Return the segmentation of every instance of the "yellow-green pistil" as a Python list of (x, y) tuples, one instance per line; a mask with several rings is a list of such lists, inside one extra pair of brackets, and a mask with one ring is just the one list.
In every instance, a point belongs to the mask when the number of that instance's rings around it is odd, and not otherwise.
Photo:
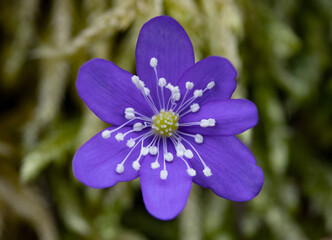
[(179, 123), (178, 125), (179, 115), (174, 113), (173, 110), (170, 110), (166, 112), (162, 109), (158, 115), (153, 116), (154, 123), (153, 123), (152, 127), (158, 135), (169, 137), (178, 129)]

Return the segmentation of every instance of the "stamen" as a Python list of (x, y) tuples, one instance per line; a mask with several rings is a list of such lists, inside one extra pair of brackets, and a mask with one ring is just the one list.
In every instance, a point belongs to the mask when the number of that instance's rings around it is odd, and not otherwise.
[(168, 171), (165, 169), (160, 172), (160, 177), (162, 180), (166, 180), (168, 175)]
[(119, 132), (120, 133), (117, 133), (115, 137), (118, 142), (123, 141), (125, 136), (125, 135)]
[(125, 109), (125, 114), (129, 113), (133, 113), (136, 111), (132, 108), (129, 107)]
[(136, 85), (137, 86), (139, 80), (138, 76), (134, 75), (133, 75), (131, 79), (135, 86)]
[(193, 83), (188, 81), (187, 83), (186, 81), (186, 88), (187, 90), (191, 90), (193, 88), (194, 84)]
[(172, 162), (174, 158), (172, 153), (168, 152), (164, 155), (164, 156), (166, 160), (166, 161), (171, 162)]
[[(159, 157), (159, 152), (161, 151), (157, 151), (157, 155), (156, 159), (152, 164), (151, 162), (151, 167), (152, 169), (156, 169), (160, 167), (160, 165), (158, 161)], [(158, 149), (159, 149), (160, 137), (158, 137), (157, 148)]]
[(124, 171), (124, 167), (123, 163), (119, 163), (121, 164), (117, 164), (116, 171), (116, 172), (120, 174)]
[(151, 163), (151, 167), (152, 169), (156, 169), (160, 167), (160, 165), (158, 161), (156, 159), (156, 161)]
[(164, 110), (165, 106), (164, 91), (163, 91), (165, 86), (166, 86), (167, 83), (165, 78), (160, 78), (158, 82), (159, 87), (161, 87), (161, 92), (162, 98), (161, 96), (162, 100), (162, 106), (161, 106)]
[(199, 144), (203, 143), (204, 140), (202, 135), (198, 134), (196, 134), (195, 137), (195, 142)]
[(187, 161), (183, 158), (181, 156), (181, 158), (186, 165), (187, 167), (187, 171), (188, 175), (192, 177), (196, 176), (196, 171), (192, 168), (190, 166)]
[(176, 150), (176, 153), (177, 157), (183, 157), (186, 149), (185, 148), (181, 142), (176, 140), (178, 139), (176, 137), (172, 137), (170, 138)]
[(125, 118), (129, 120), (135, 118), (135, 114), (134, 113), (128, 112), (129, 113), (125, 113)]
[(141, 92), (147, 102), (152, 110), (155, 112), (153, 113), (158, 113), (158, 111), (151, 97), (150, 100), (148, 97), (150, 92), (148, 88), (145, 88), (145, 85), (143, 81), (138, 78), (138, 76), (134, 75), (133, 74), (132, 79), (131, 77), (132, 81), (139, 90), (141, 90)]
[[(134, 141), (134, 145), (123, 161), (121, 163), (117, 164), (116, 171), (117, 173), (121, 174), (124, 170), (124, 164), (133, 151), (140, 142), (142, 141), (142, 142), (152, 134), (153, 133), (150, 132), (146, 133), (140, 136), (141, 139), (135, 144), (135, 143)], [(128, 142), (131, 141), (132, 143), (133, 139), (129, 139), (131, 140), (128, 140), (127, 145), (128, 147)]]
[(196, 171), (192, 168), (188, 168), (187, 171), (188, 175), (192, 177), (196, 176)]
[(144, 125), (140, 122), (138, 122), (133, 125), (133, 130), (136, 131), (140, 131), (146, 127), (147, 126), (142, 126)]
[(105, 139), (109, 138), (110, 137), (112, 132), (108, 130), (104, 130), (102, 133), (102, 137)]
[(199, 104), (195, 103), (191, 105), (190, 108), (192, 112), (197, 112), (200, 108)]
[[(207, 90), (211, 90), (215, 85), (215, 83), (216, 82), (212, 81), (210, 82), (209, 82), (204, 90), (199, 89), (194, 91), (194, 96), (186, 101), (183, 105), (182, 102), (180, 106), (177, 110), (176, 113), (180, 113), (186, 109), (196, 98), (203, 96), (203, 93), (207, 91)], [(187, 111), (186, 115), (188, 113)], [(182, 114), (181, 116), (183, 116)]]
[(135, 143), (135, 141), (131, 138), (127, 141), (126, 145), (130, 148), (134, 147)]
[(114, 129), (110, 131), (111, 130), (104, 130), (102, 133), (102, 137), (106, 139), (110, 137), (112, 133), (120, 129), (132, 121), (136, 119), (141, 119), (139, 118), (134, 118), (132, 119), (131, 119), (115, 129)]
[(189, 159), (192, 159), (193, 158), (193, 154), (191, 150), (187, 149), (186, 149), (184, 153), (185, 157)]
[(183, 123), (179, 124), (179, 126), (186, 127), (191, 126), (198, 125), (205, 128), (208, 127), (214, 127), (216, 123), (216, 120), (211, 118), (209, 119), (203, 119), (199, 122), (191, 122)]
[(190, 106), (190, 110), (188, 110), (188, 111), (181, 114), (180, 117), (184, 116), (189, 113), (192, 112), (197, 112), (200, 108), (199, 104), (195, 103), (191, 105)]
[(212, 81), (208, 83), (206, 88), (210, 90), (211, 89), (215, 86), (215, 82), (213, 81)]
[(146, 87), (144, 87), (144, 91), (145, 95), (150, 95), (150, 90)]
[(159, 78), (158, 84), (160, 88), (161, 87), (162, 88), (166, 86), (167, 83), (165, 78)]
[(181, 136), (177, 134), (177, 136), (183, 140), (194, 150), (204, 167), (203, 172), (206, 177), (212, 176), (212, 174), (211, 170), (206, 164), (203, 160), (198, 152), (190, 142)]
[(199, 89), (201, 90), (195, 90), (194, 92), (194, 96), (195, 98), (200, 97), (203, 95), (203, 90)]
[(158, 62), (158, 60), (154, 57), (150, 59), (150, 66), (154, 68), (157, 66)]
[(204, 175), (207, 177), (211, 176), (212, 174), (211, 169), (209, 167), (205, 166), (203, 170)]
[(149, 149), (149, 153), (152, 155), (156, 155), (158, 152), (158, 148), (155, 146), (151, 146)]
[(144, 157), (145, 156), (149, 153), (149, 148), (147, 147), (142, 147), (141, 149), (141, 153)]
[(160, 177), (162, 180), (166, 180), (167, 178), (168, 173), (166, 169), (166, 156), (164, 156), (168, 154), (166, 154), (167, 152), (167, 144), (166, 140), (167, 141), (165, 137), (162, 138), (163, 144), (163, 154), (164, 152), (163, 161), (163, 169), (160, 173)]
[(132, 167), (137, 171), (139, 170), (141, 165), (140, 166), (139, 159), (136, 160), (132, 163)]
[(205, 128), (208, 127), (214, 127), (216, 122), (215, 119), (209, 118), (211, 119), (202, 119), (200, 122), (200, 126)]
[(187, 136), (192, 137), (195, 139), (195, 142), (200, 144), (203, 143), (204, 139), (202, 135), (198, 134), (189, 134), (181, 131), (177, 131), (177, 133)]

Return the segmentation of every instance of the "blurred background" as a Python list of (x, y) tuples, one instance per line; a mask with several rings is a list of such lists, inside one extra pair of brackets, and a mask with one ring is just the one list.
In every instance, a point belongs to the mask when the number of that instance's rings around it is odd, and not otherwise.
[[(60, 239), (121, 239), (193, 240), (208, 239), (225, 240), (240, 239), (325, 240), (332, 239), (332, 34), (332, 0), (322, 0), (150, 0), (0, 0), (0, 216), (0, 239), (10, 240), (23, 239), (55, 240)], [(174, 17), (185, 29), (192, 40), (197, 61), (212, 54), (229, 58), (238, 70), (238, 87), (233, 98), (247, 98), (255, 102), (259, 111), (260, 121), (256, 128), (238, 136), (253, 152), (265, 174), (265, 182), (261, 193), (253, 200), (243, 203), (236, 203), (219, 198), (209, 190), (194, 186), (185, 209), (179, 217), (172, 221), (164, 222), (155, 219), (147, 213), (143, 204), (138, 180), (127, 183), (121, 183), (110, 189), (97, 190), (86, 187), (73, 177), (71, 166), (72, 157), (78, 147), (107, 125), (92, 114), (78, 97), (75, 88), (76, 75), (80, 66), (91, 58), (104, 58), (131, 72), (135, 72), (135, 47), (140, 27), (152, 17), (165, 14)]]

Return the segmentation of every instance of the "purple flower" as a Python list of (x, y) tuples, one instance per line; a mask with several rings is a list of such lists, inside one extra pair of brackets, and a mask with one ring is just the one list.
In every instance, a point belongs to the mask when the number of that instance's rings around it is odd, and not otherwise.
[(166, 16), (161, 16), (152, 19), (143, 26), (140, 32), (136, 49), (136, 63), (137, 77), (104, 59), (93, 59), (84, 64), (80, 69), (76, 84), (78, 94), (87, 105), (98, 117), (112, 126), (94, 136), (77, 151), (73, 161), (73, 170), (77, 179), (88, 186), (95, 188), (104, 188), (114, 186), (117, 182), (128, 181), (140, 177), (143, 198), (147, 210), (155, 217), (162, 220), (173, 219), (182, 211), (186, 203), (193, 182), (203, 187), (211, 189), (217, 195), (233, 201), (246, 201), (255, 197), (259, 192), (263, 184), (263, 172), (256, 164), (254, 156), (235, 136), (256, 125), (258, 120), (257, 109), (252, 102), (242, 99), (230, 99), (236, 87), (236, 71), (230, 62), (222, 57), (212, 56), (195, 63), (192, 43), (184, 30), (173, 18)]

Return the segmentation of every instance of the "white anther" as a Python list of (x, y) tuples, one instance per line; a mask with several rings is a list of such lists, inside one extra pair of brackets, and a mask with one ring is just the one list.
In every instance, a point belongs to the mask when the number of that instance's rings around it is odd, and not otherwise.
[(189, 159), (192, 159), (193, 158), (193, 154), (191, 150), (187, 149), (186, 149), (184, 153), (185, 157)]
[(215, 119), (210, 118), (208, 119), (209, 125), (210, 127), (214, 127), (216, 122)]
[(176, 101), (180, 101), (179, 100), (181, 96), (182, 95), (178, 92), (174, 92), (176, 93), (172, 94), (172, 99)]
[(137, 88), (140, 89), (144, 89), (145, 85), (143, 81), (142, 80), (138, 80), (137, 84), (136, 85)]
[(191, 89), (193, 88), (194, 84), (191, 82), (186, 82), (186, 89), (190, 90)]
[(133, 113), (126, 113), (125, 116), (125, 118), (129, 120), (135, 118), (135, 114)]
[(150, 90), (146, 87), (144, 87), (144, 91), (145, 95), (149, 95), (150, 94)]
[(211, 176), (212, 174), (211, 169), (210, 168), (206, 166), (203, 170), (204, 175), (207, 177)]
[(158, 148), (155, 146), (151, 146), (149, 149), (149, 153), (152, 155), (156, 155), (158, 152)]
[(120, 133), (117, 133), (115, 137), (118, 142), (125, 140), (124, 139), (124, 134)]
[(129, 107), (125, 109), (125, 114), (132, 113), (134, 113), (135, 110), (132, 108)]
[(158, 161), (154, 161), (156, 162), (151, 163), (151, 167), (152, 169), (156, 169), (160, 167), (160, 165)]
[(144, 127), (142, 123), (140, 122), (138, 122), (133, 125), (133, 130), (136, 131), (141, 131)]
[(212, 89), (215, 85), (215, 82), (213, 81), (212, 81), (208, 83), (206, 88), (208, 89)]
[(126, 145), (130, 148), (134, 147), (135, 143), (135, 139), (134, 141), (132, 138), (128, 140)]
[(174, 86), (170, 83), (169, 82), (166, 86), (166, 88), (173, 92), (174, 88)]
[(147, 147), (142, 147), (141, 149), (141, 153), (144, 157), (145, 156), (149, 153), (149, 148)]
[(167, 170), (162, 170), (160, 173), (160, 177), (162, 180), (166, 180), (168, 175), (168, 174)]
[(158, 85), (161, 87), (165, 87), (167, 83), (165, 78), (159, 78)]
[(124, 166), (121, 162), (120, 164), (117, 164), (116, 171), (116, 172), (120, 174), (121, 173), (124, 171)]
[(111, 135), (111, 131), (107, 130), (104, 130), (102, 133), (102, 137), (105, 139), (109, 138)]
[(200, 97), (203, 95), (203, 92), (200, 88), (199, 90), (195, 90), (194, 92), (194, 96), (195, 98)]
[(205, 119), (202, 119), (200, 122), (200, 126), (205, 128), (206, 127), (210, 126), (209, 125), (209, 120)]
[(158, 60), (154, 57), (150, 59), (150, 66), (154, 68), (155, 67), (157, 66), (158, 62)]
[(135, 75), (133, 75), (131, 79), (134, 84), (137, 85), (139, 80), (139, 77)]
[(187, 171), (188, 175), (192, 177), (196, 176), (196, 171), (194, 169), (190, 168), (188, 168)]
[(138, 161), (134, 161), (132, 164), (132, 166), (137, 172), (139, 170), (141, 165), (140, 164)]
[(172, 162), (174, 158), (172, 153), (168, 152), (164, 155), (166, 161), (171, 162)]
[(200, 108), (199, 104), (195, 103), (191, 105), (190, 108), (192, 112), (197, 112)]
[(178, 93), (176, 92), (180, 93), (180, 90), (178, 86), (174, 86), (173, 91), (171, 92)]
[(204, 140), (202, 135), (198, 134), (196, 134), (195, 137), (195, 142), (199, 144), (203, 143)]
[(183, 157), (184, 155), (184, 151), (179, 149), (177, 151), (177, 157)]

